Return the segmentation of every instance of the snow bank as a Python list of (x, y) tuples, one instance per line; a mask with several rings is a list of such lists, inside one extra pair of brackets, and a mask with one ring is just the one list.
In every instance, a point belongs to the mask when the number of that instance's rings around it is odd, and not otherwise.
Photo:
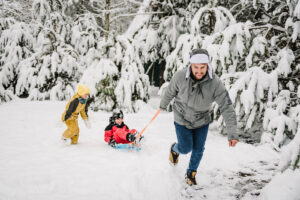
[(299, 200), (300, 198), (300, 192), (299, 188), (300, 182), (300, 169), (293, 171), (289, 169), (287, 170), (281, 174), (276, 175), (272, 180), (263, 190), (261, 196), (261, 200)]

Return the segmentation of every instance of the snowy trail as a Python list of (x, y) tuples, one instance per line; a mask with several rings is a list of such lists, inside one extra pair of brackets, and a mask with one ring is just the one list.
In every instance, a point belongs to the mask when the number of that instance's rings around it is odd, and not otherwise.
[[(184, 199), (180, 194), (183, 187), (185, 170), (188, 163), (189, 156), (180, 156), (178, 167), (171, 167), (168, 162), (169, 145), (176, 140), (173, 123), (173, 117), (171, 113), (161, 113), (145, 132), (145, 139), (143, 149), (139, 152), (116, 151), (103, 142), (103, 130), (107, 124), (110, 113), (102, 112), (89, 112), (92, 129), (87, 129), (80, 118), (79, 120), (80, 132), (79, 144), (74, 146), (61, 144), (60, 137), (66, 126), (59, 126), (60, 116), (64, 109), (66, 102), (31, 102), (24, 100), (18, 100), (0, 106), (1, 119), (0, 124), (1, 129), (0, 138), (0, 199), (6, 200), (33, 199), (70, 199), (74, 200), (89, 199), (126, 199), (130, 200), (137, 199), (152, 199), (163, 200)], [(199, 167), (197, 176), (198, 184), (205, 188), (196, 192), (193, 199), (225, 200), (240, 199), (256, 199), (260, 189), (271, 177), (275, 171), (278, 159), (273, 151), (267, 146), (256, 147), (241, 143), (235, 148), (228, 148), (227, 139), (217, 134), (216, 128), (211, 125), (204, 156)], [(132, 114), (125, 114), (125, 123), (131, 128), (142, 129), (157, 111), (158, 99), (154, 99), (138, 113)]]

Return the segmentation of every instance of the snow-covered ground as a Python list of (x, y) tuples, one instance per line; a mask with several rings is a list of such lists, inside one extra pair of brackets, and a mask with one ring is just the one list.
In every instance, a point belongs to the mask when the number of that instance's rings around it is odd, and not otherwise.
[[(184, 190), (184, 176), (190, 155), (181, 155), (178, 166), (173, 168), (168, 161), (170, 144), (176, 141), (172, 113), (160, 113), (144, 133), (145, 137), (143, 149), (139, 153), (113, 149), (104, 142), (104, 129), (108, 123), (110, 113), (104, 112), (89, 112), (92, 129), (87, 129), (81, 119), (79, 120), (80, 134), (78, 145), (64, 145), (60, 139), (62, 133), (65, 129), (65, 125), (60, 125), (61, 114), (64, 110), (66, 102), (51, 101), (37, 102), (32, 102), (25, 100), (17, 100), (0, 106), (1, 119), (0, 124), (0, 200), (20, 200), (57, 199), (62, 200), (66, 199), (79, 200), (87, 199), (132, 200), (148, 199), (165, 200), (186, 199), (181, 194)], [(226, 200), (241, 199), (252, 200), (259, 199), (260, 190), (277, 172), (278, 155), (267, 145), (256, 146), (240, 143), (234, 148), (229, 148), (225, 137), (219, 135), (216, 126), (211, 124), (205, 152), (199, 168), (197, 176), (198, 183), (203, 189), (195, 191), (193, 199)], [(160, 98), (153, 98), (139, 113), (125, 114), (125, 123), (131, 128), (141, 130), (150, 120), (158, 108)]]

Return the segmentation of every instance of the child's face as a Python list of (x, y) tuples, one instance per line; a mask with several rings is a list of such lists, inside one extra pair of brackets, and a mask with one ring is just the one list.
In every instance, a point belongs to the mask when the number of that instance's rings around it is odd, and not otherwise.
[(119, 125), (122, 124), (123, 120), (123, 118), (119, 118), (115, 120), (115, 123)]
[(89, 94), (85, 94), (80, 96), (82, 97), (80, 98), (87, 99)]

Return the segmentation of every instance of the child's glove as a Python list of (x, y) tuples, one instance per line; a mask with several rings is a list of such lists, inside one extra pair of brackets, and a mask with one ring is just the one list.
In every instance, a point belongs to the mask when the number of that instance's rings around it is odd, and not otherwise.
[(112, 137), (109, 142), (109, 145), (114, 148), (116, 146), (116, 142)]
[(129, 132), (126, 136), (127, 141), (132, 142), (135, 140), (135, 135), (130, 133)]
[(85, 125), (89, 130), (91, 127), (90, 121), (87, 119), (84, 120)]

